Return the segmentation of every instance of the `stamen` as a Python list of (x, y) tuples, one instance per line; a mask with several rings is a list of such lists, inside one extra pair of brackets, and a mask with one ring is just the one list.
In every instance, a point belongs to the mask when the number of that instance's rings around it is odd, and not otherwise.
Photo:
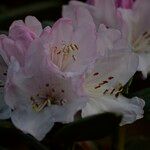
[(136, 40), (133, 41), (133, 48), (135, 52), (145, 51), (143, 50), (147, 49), (146, 50), (150, 48), (150, 42), (149, 44), (150, 38), (150, 32), (148, 31), (145, 32), (139, 36)]
[(35, 99), (31, 96), (30, 99), (32, 101)]
[(63, 70), (69, 62), (70, 60), (70, 58), (74, 60), (75, 62), (76, 60), (76, 55), (78, 54), (76, 54), (79, 49), (77, 45), (73, 43), (66, 44), (63, 40), (62, 43), (58, 44), (60, 45), (56, 47), (56, 46), (51, 48), (50, 46), (51, 55), (51, 59), (59, 68)]
[(111, 95), (114, 93), (115, 89), (113, 89), (110, 94)]
[(47, 82), (46, 87), (49, 87), (49, 84)]
[(64, 93), (64, 90), (61, 90), (62, 93)]
[(103, 85), (109, 82), (105, 80), (105, 82), (104, 80), (101, 84), (100, 82), (100, 85)]
[(6, 72), (2, 74), (5, 76), (8, 74)]
[(76, 59), (74, 55), (72, 55), (73, 60), (76, 61)]
[(142, 34), (144, 37), (148, 32), (147, 31)]
[(55, 90), (56, 89), (52, 88), (52, 92), (55, 92)]
[(99, 73), (97, 72), (92, 75), (95, 76), (99, 75)]
[(101, 87), (100, 85), (99, 85), (93, 88), (97, 89)]
[(61, 51), (60, 51), (56, 53), (58, 54), (57, 55), (61, 53)]
[(116, 98), (118, 98), (118, 97), (120, 93), (121, 92), (117, 92), (115, 95)]
[(114, 77), (113, 78), (112, 76), (108, 78), (108, 80), (112, 80)]
[(103, 93), (104, 96), (108, 91), (108, 89), (106, 89)]

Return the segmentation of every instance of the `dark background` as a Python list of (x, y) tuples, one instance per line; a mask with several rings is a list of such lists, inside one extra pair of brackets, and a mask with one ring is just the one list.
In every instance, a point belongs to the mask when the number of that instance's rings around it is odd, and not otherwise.
[[(8, 30), (9, 27), (12, 22), (13, 21), (17, 19), (23, 19), (28, 15), (33, 15), (37, 17), (40, 21), (45, 23), (45, 22), (49, 21), (50, 22), (55, 21), (61, 17), (61, 9), (63, 4), (67, 4), (69, 0), (0, 0), (0, 30)], [(86, 0), (81, 0), (84, 1)]]
[[(8, 31), (9, 27), (14, 20), (22, 19), (23, 20), (28, 15), (33, 15), (39, 19), (39, 21), (41, 21), (44, 26), (52, 24), (55, 21), (61, 17), (61, 9), (63, 4), (67, 4), (69, 0), (17, 0), (0, 0), (0, 32)], [(119, 131), (120, 143), (120, 150), (149, 150), (150, 148), (150, 119), (150, 115), (146, 115), (144, 119), (137, 121), (131, 125), (127, 125), (123, 127), (121, 127)], [(134, 78), (133, 83), (129, 91), (135, 93), (133, 92), (139, 91), (145, 88), (149, 88), (150, 86), (150, 76), (147, 80), (143, 80), (140, 74), (136, 74)], [(111, 140), (107, 137), (97, 142), (103, 150), (110, 150), (110, 148)], [(19, 141), (15, 140), (17, 141), (12, 143), (15, 145), (14, 148), (10, 148), (10, 150), (14, 149), (15, 150), (28, 149), (19, 144)], [(5, 141), (7, 146), (9, 143), (12, 147), (14, 146), (10, 144), (10, 141)], [(148, 106), (147, 105), (147, 110), (150, 114), (150, 110)], [(17, 143), (18, 144), (18, 148), (16, 148)], [(1, 146), (0, 150), (2, 150)], [(81, 149), (84, 150), (84, 148)]]

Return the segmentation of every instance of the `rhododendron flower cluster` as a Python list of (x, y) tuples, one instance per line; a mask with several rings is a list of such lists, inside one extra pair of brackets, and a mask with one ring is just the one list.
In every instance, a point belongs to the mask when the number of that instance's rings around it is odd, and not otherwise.
[(26, 16), (24, 23), (22, 20), (14, 21), (10, 27), (8, 35), (0, 35), (0, 52), (1, 56), (0, 63), (0, 82), (1, 86), (0, 115), (0, 119), (5, 119), (10, 117), (14, 125), (25, 133), (29, 133), (39, 140), (42, 140), (51, 129), (55, 122), (68, 123), (73, 121), (77, 112), (81, 111), (81, 118), (88, 116), (105, 112), (112, 112), (122, 114), (123, 117), (120, 125), (131, 123), (143, 117), (143, 113), (144, 101), (137, 97), (127, 98), (122, 94), (125, 84), (131, 79), (137, 70), (142, 71), (144, 77), (146, 77), (150, 67), (149, 59), (150, 55), (150, 34), (149, 32), (150, 22), (144, 22), (149, 14), (150, 0), (136, 0), (135, 2), (130, 0), (125, 1), (123, 0), (88, 0), (87, 3), (72, 0), (68, 5), (63, 6), (62, 17), (54, 23), (52, 27), (48, 26), (43, 29), (41, 24), (34, 16)]

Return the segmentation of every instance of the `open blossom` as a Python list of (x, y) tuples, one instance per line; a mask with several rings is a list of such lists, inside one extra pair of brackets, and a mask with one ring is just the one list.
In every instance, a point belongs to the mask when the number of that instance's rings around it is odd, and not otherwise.
[(24, 64), (24, 59), (29, 46), (32, 41), (36, 38), (43, 35), (45, 31), (43, 31), (41, 23), (34, 17), (32, 16), (27, 16), (24, 23), (22, 20), (14, 21), (10, 27), (9, 30), (8, 36), (7, 36), (3, 34), (0, 35), (0, 55), (3, 57), (0, 57), (0, 98), (1, 96), (0, 103), (0, 115), (2, 114), (2, 116), (0, 116), (0, 120), (1, 119), (9, 118), (10, 116), (10, 110), (7, 105), (6, 107), (3, 97), (4, 99), (4, 87), (7, 75), (7, 68), (10, 62), (10, 60), (11, 56), (15, 57), (22, 67)]
[(98, 59), (95, 63), (90, 69), (86, 76), (84, 84), (84, 89), (90, 99), (87, 103), (86, 108), (85, 106), (82, 110), (82, 117), (87, 116), (99, 113), (108, 112), (117, 112), (122, 114), (123, 118), (121, 122), (121, 125), (131, 123), (138, 119), (142, 118), (144, 113), (143, 109), (144, 105), (145, 104), (143, 100), (137, 97), (136, 97), (129, 99), (125, 97), (121, 94), (123, 87), (127, 82), (133, 75), (135, 72), (138, 65), (138, 57), (134, 54), (129, 52), (127, 53), (120, 52), (116, 53), (112, 52), (113, 53), (109, 53), (109, 55), (102, 58)]
[[(136, 72), (138, 65), (138, 56), (132, 53), (130, 48), (127, 43), (125, 39), (122, 39), (122, 35), (121, 31), (114, 28), (107, 28), (107, 24), (104, 24), (101, 18), (97, 18), (100, 24), (96, 27), (97, 29), (96, 36), (97, 56), (98, 56), (96, 61), (90, 65), (90, 71), (86, 74), (84, 84), (84, 89), (89, 97), (90, 100), (88, 101), (86, 106), (82, 110), (82, 116), (88, 116), (94, 114), (105, 112), (118, 112), (123, 114), (123, 119), (121, 125), (134, 122), (137, 119), (142, 118), (143, 114), (144, 101), (136, 97), (129, 99), (121, 95), (123, 87), (134, 74)], [(90, 16), (90, 14), (93, 15), (91, 9), (92, 8), (97, 12), (95, 7), (98, 7), (101, 1), (94, 1), (98, 3), (91, 7), (90, 5), (75, 1), (71, 1), (69, 6), (64, 6), (63, 15), (72, 19), (77, 21), (76, 15), (77, 9), (81, 8), (86, 10), (85, 21), (88, 25), (88, 20), (93, 21)], [(108, 1), (105, 1), (106, 6), (108, 6)]]
[(86, 13), (84, 19), (85, 24), (87, 24), (90, 22), (94, 23), (96, 30), (96, 39), (97, 49), (100, 53), (100, 55), (104, 55), (109, 51), (115, 51), (120, 50), (125, 51), (130, 49), (129, 45), (124, 37), (122, 30), (125, 30), (125, 26), (121, 17), (118, 12), (114, 2), (113, 0), (90, 0), (92, 1), (88, 1), (88, 3), (84, 3), (77, 1), (70, 1), (69, 5), (65, 5), (64, 4), (62, 13), (64, 17), (67, 17), (73, 20), (77, 20), (76, 16), (76, 12), (77, 14), (79, 8), (81, 9), (85, 9)]
[(5, 85), (6, 91), (5, 98), (6, 102), (12, 110), (11, 117), (12, 121), (17, 128), (21, 129), (24, 133), (28, 133), (32, 135), (39, 140), (42, 140), (48, 132), (51, 129), (55, 122), (59, 122), (66, 123), (73, 121), (75, 113), (82, 108), (85, 104), (87, 97), (83, 94), (82, 85), (83, 79), (82, 75), (73, 74), (69, 74), (61, 72), (59, 68), (50, 61), (48, 59), (46, 52), (43, 46), (40, 42), (35, 40), (30, 46), (29, 49), (30, 50), (26, 58), (26, 62), (24, 67), (20, 67), (19, 63), (11, 56), (11, 63), (8, 70), (8, 74), (6, 86)]
[(45, 33), (46, 38), (42, 41), (49, 58), (49, 60), (53, 62), (56, 65), (64, 72), (83, 72), (88, 66), (97, 56), (96, 43), (96, 33), (95, 26), (92, 20), (92, 17), (87, 15), (87, 10), (85, 9), (80, 9), (79, 7), (76, 14), (77, 20), (73, 20), (66, 18), (62, 18), (57, 21), (52, 27), (50, 32), (46, 35)]
[(120, 15), (120, 13), (118, 13), (114, 0), (89, 0), (88, 3), (84, 3), (79, 1), (73, 0), (71, 0), (69, 3), (69, 5), (64, 5), (63, 7), (63, 11), (62, 13), (64, 17), (68, 17), (67, 16), (72, 18), (71, 16), (73, 11), (75, 8), (76, 7), (86, 8), (89, 11), (93, 18), (95, 24), (97, 28), (98, 28), (100, 24), (103, 24), (107, 26), (108, 27), (115, 28), (119, 28), (120, 30), (122, 23), (122, 19)]
[(139, 56), (139, 66), (138, 70), (143, 72), (144, 77), (147, 77), (147, 75), (150, 71), (150, 19), (147, 18), (149, 18), (150, 2), (149, 0), (136, 0), (133, 5), (133, 7), (134, 8), (130, 9), (119, 8), (119, 12), (120, 11), (127, 26), (127, 30), (124, 30), (125, 33), (126, 31), (126, 37), (129, 44), (130, 42), (130, 47), (132, 48), (133, 52), (137, 53)]
[[(98, 52), (101, 56), (107, 55), (107, 53), (115, 51), (124, 51), (128, 52), (132, 50), (131, 49), (126, 39), (125, 39), (123, 34), (122, 31), (124, 28), (124, 24), (122, 27), (118, 24), (121, 23), (121, 18), (118, 18), (117, 11), (114, 1), (92, 0), (87, 2), (90, 4), (83, 3), (78, 1), (70, 1), (69, 5), (67, 5), (63, 6), (63, 11), (62, 13), (64, 17), (67, 17), (74, 21), (72, 22), (75, 24), (79, 22), (78, 20), (79, 20), (77, 16), (76, 18), (79, 9), (80, 9), (84, 10), (84, 14), (83, 11), (78, 15), (83, 16), (84, 24), (82, 25), (92, 24), (93, 27), (96, 28), (95, 35), (96, 33), (96, 48)], [(112, 18), (113, 21), (116, 20), (115, 25), (110, 21), (109, 17)], [(106, 9), (102, 10), (104, 9), (102, 8), (108, 8)], [(113, 11), (114, 12), (109, 12), (109, 11)]]

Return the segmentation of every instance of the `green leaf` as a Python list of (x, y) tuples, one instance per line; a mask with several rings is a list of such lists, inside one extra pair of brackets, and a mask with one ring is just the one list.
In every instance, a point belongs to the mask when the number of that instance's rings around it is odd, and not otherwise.
[(55, 134), (53, 137), (53, 141), (59, 141), (63, 142), (74, 141), (79, 141), (92, 140), (99, 139), (112, 134), (118, 126), (120, 122), (122, 117), (119, 115), (118, 115), (111, 113), (103, 113), (105, 114), (100, 114), (85, 118), (74, 122), (66, 125), (63, 127), (57, 132)]

